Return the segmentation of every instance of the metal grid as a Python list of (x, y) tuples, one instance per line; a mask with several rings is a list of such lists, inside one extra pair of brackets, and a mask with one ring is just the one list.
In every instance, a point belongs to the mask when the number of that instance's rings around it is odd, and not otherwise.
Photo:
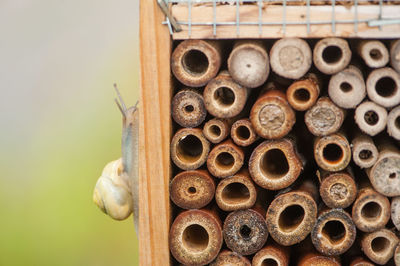
[[(369, 0), (357, 0), (347, 1), (335, 0), (325, 1), (331, 6), (332, 12), (332, 18), (329, 20), (320, 20), (318, 21), (310, 20), (310, 7), (313, 5), (321, 5), (321, 0), (283, 0), (279, 1), (273, 0), (157, 0), (166, 15), (166, 20), (162, 23), (168, 25), (171, 35), (175, 32), (181, 31), (181, 25), (187, 26), (189, 39), (192, 31), (192, 26), (208, 26), (212, 27), (214, 36), (217, 36), (217, 26), (231, 26), (236, 28), (236, 34), (240, 36), (240, 25), (250, 25), (257, 26), (260, 35), (262, 35), (262, 30), (263, 26), (281, 26), (284, 35), (285, 34), (287, 25), (305, 25), (307, 29), (307, 34), (310, 34), (310, 25), (331, 25), (332, 34), (336, 34), (336, 24), (354, 24), (354, 33), (357, 33), (359, 23), (366, 23), (371, 27), (378, 27), (382, 31), (382, 26), (396, 24), (400, 24), (400, 16), (388, 19), (383, 18), (383, 5), (400, 5), (400, 0), (377, 0), (373, 1)], [(212, 4), (213, 10), (213, 17), (212, 21), (204, 22), (198, 22), (192, 21), (192, 6), (202, 3)], [(283, 5), (282, 21), (270, 22), (262, 22), (264, 4)], [(297, 22), (290, 21), (286, 21), (286, 8), (288, 4), (297, 4), (302, 6), (306, 6), (306, 20)], [(223, 22), (218, 22), (216, 17), (217, 5), (228, 4), (236, 6), (236, 17), (235, 21)], [(254, 4), (258, 6), (258, 18), (253, 22), (242, 22), (240, 19), (240, 4)], [(188, 7), (188, 21), (176, 21), (168, 9), (168, 4), (186, 4)], [(379, 11), (376, 15), (376, 19), (358, 19), (358, 7), (362, 4), (379, 5)], [(354, 7), (354, 15), (353, 19), (345, 20), (339, 20), (335, 19), (335, 7), (343, 3)]]

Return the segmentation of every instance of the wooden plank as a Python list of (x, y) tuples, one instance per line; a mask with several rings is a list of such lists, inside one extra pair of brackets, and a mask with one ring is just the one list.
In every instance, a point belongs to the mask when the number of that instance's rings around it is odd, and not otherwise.
[[(286, 31), (284, 31), (282, 25), (265, 25), (261, 27), (261, 33), (258, 25), (241, 25), (239, 32), (234, 24), (236, 21), (236, 5), (217, 5), (215, 22), (232, 23), (232, 25), (225, 25), (217, 26), (215, 37), (213, 34), (213, 29), (212, 25), (192, 25), (190, 35), (188, 25), (182, 25), (182, 31), (173, 33), (173, 39), (211, 39), (215, 38), (220, 39), (243, 38), (279, 38), (286, 37), (319, 38), (331, 36), (371, 38), (400, 38), (400, 24), (382, 26), (381, 30), (377, 27), (369, 27), (366, 22), (359, 23), (356, 32), (353, 23), (335, 25), (335, 33), (333, 32), (331, 23), (319, 25), (311, 25), (309, 34), (306, 25), (286, 25)], [(279, 5), (268, 5), (264, 3), (262, 10), (262, 22), (271, 23), (282, 22), (286, 18), (286, 22), (307, 22), (307, 6), (286, 6), (286, 17), (284, 15), (284, 7)], [(213, 9), (212, 5), (194, 5), (191, 9), (191, 23), (200, 23), (213, 22)], [(310, 6), (310, 21), (332, 21), (332, 6)], [(239, 6), (239, 16), (240, 22), (257, 22), (259, 15), (259, 10), (257, 5), (251, 4)], [(379, 6), (375, 5), (358, 6), (358, 20), (378, 19)], [(352, 21), (355, 17), (355, 6), (344, 6), (340, 5), (335, 7), (335, 19)], [(187, 4), (171, 5), (171, 12), (176, 19), (181, 22), (188, 22), (189, 11)], [(384, 5), (382, 10), (383, 18), (400, 18), (400, 5)]]
[(169, 188), (170, 172), (169, 146), (171, 130), (170, 110), (171, 84), (169, 62), (171, 46), (171, 39), (167, 28), (162, 25), (164, 16), (158, 7), (155, 0), (149, 1), (140, 1), (140, 53), (141, 75), (140, 112), (139, 177), (140, 184), (139, 193), (140, 199), (139, 228), (139, 243), (140, 265), (166, 265), (170, 260), (170, 255), (168, 243), (168, 235), (170, 224)]

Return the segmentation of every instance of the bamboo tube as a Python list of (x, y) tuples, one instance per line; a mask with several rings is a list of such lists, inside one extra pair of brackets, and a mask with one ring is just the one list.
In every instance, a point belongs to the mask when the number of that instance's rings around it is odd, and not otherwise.
[(392, 42), (390, 46), (390, 62), (392, 67), (399, 73), (400, 73), (400, 39), (393, 41)]
[(257, 206), (252, 209), (234, 211), (229, 214), (225, 220), (223, 228), (223, 234), (225, 242), (228, 248), (242, 255), (250, 255), (255, 253), (263, 247), (267, 240), (268, 234), (267, 228), (264, 217), (265, 213)]
[(311, 238), (314, 245), (317, 250), (324, 255), (333, 256), (342, 254), (348, 250), (353, 244), (355, 240), (356, 236), (356, 228), (352, 220), (350, 215), (342, 209), (327, 209), (320, 212), (319, 216), (315, 225), (311, 233)]
[(371, 136), (375, 136), (376, 135), (385, 129), (387, 121), (387, 113), (386, 109), (380, 106), (373, 102), (369, 101), (365, 101), (356, 108), (355, 112), (354, 119), (360, 130), (367, 134)]
[(393, 257), (395, 249), (399, 242), (399, 240), (395, 234), (391, 231), (386, 229), (380, 229), (380, 230), (370, 233), (365, 234), (361, 240), (361, 246), (363, 251), (368, 258), (375, 263), (381, 265), (385, 264)]
[(257, 197), (257, 192), (254, 184), (252, 179), (251, 179), (247, 170), (242, 170), (242, 171), (230, 177), (223, 179), (218, 185), (216, 191), (215, 197), (218, 207), (224, 211), (231, 211), (251, 208), (255, 204)]
[(316, 162), (323, 170), (330, 171), (340, 171), (346, 168), (350, 162), (351, 158), (351, 152), (350, 145), (346, 137), (341, 133), (335, 133), (330, 135), (321, 137), (317, 137), (314, 143), (314, 157)]
[(271, 244), (266, 246), (260, 250), (256, 253), (252, 260), (252, 265), (255, 266), (263, 266), (272, 265), (283, 266), (287, 266), (289, 265), (290, 251), (288, 248), (275, 244)]
[(260, 186), (266, 189), (273, 190), (277, 190), (288, 187), (290, 185), (297, 179), (301, 172), (303, 167), (303, 163), (296, 150), (294, 140), (287, 138), (283, 138), (283, 139), (271, 141), (264, 141), (253, 150), (249, 162), (249, 172), (254, 181)]
[(185, 265), (199, 265), (208, 264), (216, 258), (223, 244), (221, 221), (217, 215), (209, 210), (202, 209), (200, 210), (192, 210), (184, 211), (176, 217), (171, 227), (169, 237), (169, 244), (171, 253), (177, 261)]
[(177, 122), (180, 126), (185, 127), (196, 127), (200, 125), (205, 119), (207, 112), (204, 105), (203, 96), (195, 90), (191, 89), (184, 89), (180, 91), (173, 97), (171, 107), (171, 114), (175, 122)]
[(280, 91), (276, 90), (269, 90), (260, 96), (253, 106), (250, 113), (250, 120), (256, 133), (263, 138), (272, 139), (278, 139), (283, 137), (289, 133), (296, 121), (295, 113), (286, 100), (286, 95)]
[(304, 240), (311, 231), (315, 223), (317, 216), (317, 205), (315, 201), (318, 196), (317, 188), (311, 181), (305, 181), (299, 189), (278, 195), (271, 203), (267, 211), (266, 220), (267, 226), (271, 237), (280, 245), (287, 246), (293, 245)]
[(258, 137), (249, 119), (241, 119), (239, 120), (238, 120), (234, 123), (233, 124), (231, 128), (231, 137), (235, 144), (245, 147), (250, 145), (254, 143), (258, 138)]
[(218, 76), (210, 81), (205, 88), (203, 92), (203, 96), (206, 109), (212, 115), (218, 118), (231, 118), (237, 116), (243, 109), (246, 103), (248, 95), (248, 90), (237, 83), (233, 80), (227, 71), (222, 71)]
[(373, 266), (375, 265), (368, 260), (362, 257), (357, 257), (355, 258), (351, 261), (350, 266)]
[(171, 69), (176, 78), (185, 85), (191, 87), (201, 87), (203, 86), (217, 75), (222, 61), (220, 42), (200, 40), (185, 40), (178, 45), (173, 52), (171, 58)]
[(367, 93), (370, 100), (384, 107), (388, 108), (396, 106), (400, 103), (400, 77), (398, 73), (391, 68), (386, 67), (378, 69), (372, 71), (369, 75), (366, 82)]
[(334, 133), (339, 130), (343, 123), (345, 116), (345, 111), (337, 106), (327, 97), (321, 97), (314, 106), (305, 113), (305, 123), (308, 129), (313, 135), (318, 136), (323, 136), (328, 135)]
[(391, 110), (387, 118), (387, 130), (388, 134), (397, 140), (400, 140), (400, 106), (397, 107)]
[(317, 77), (314, 73), (309, 73), (303, 78), (299, 80), (294, 81), (288, 88), (286, 92), (286, 96), (288, 101), (292, 108), (298, 111), (306, 111), (314, 105), (318, 98), (320, 91), (320, 83)]
[(352, 53), (349, 46), (347, 41), (342, 38), (325, 38), (318, 41), (314, 48), (313, 55), (313, 60), (315, 65), (322, 73), (331, 75), (339, 72), (348, 66), (351, 60)]
[(321, 171), (321, 177), (322, 181), (320, 185), (319, 191), (322, 199), (325, 204), (330, 208), (346, 208), (350, 206), (354, 201), (357, 195), (357, 187), (353, 176), (350, 169), (338, 172), (331, 172)]
[(391, 203), (391, 219), (397, 230), (400, 231), (400, 197), (393, 197)]
[(228, 250), (224, 250), (219, 253), (219, 254), (215, 261), (210, 264), (210, 266), (227, 266), (232, 265), (239, 266), (251, 266), (250, 262), (246, 257), (239, 254), (235, 252)]
[(244, 163), (244, 153), (242, 149), (234, 144), (231, 139), (229, 139), (215, 146), (211, 151), (207, 159), (207, 167), (209, 171), (213, 176), (217, 177), (222, 178), (234, 175), (236, 173), (240, 170)]
[(171, 141), (171, 158), (174, 163), (180, 168), (184, 170), (193, 170), (198, 168), (206, 162), (210, 147), (209, 143), (202, 133), (202, 130), (197, 128), (182, 128), (176, 132)]
[(373, 166), (377, 160), (379, 154), (377, 148), (374, 143), (371, 137), (368, 136), (364, 134), (358, 133), (354, 139), (353, 137), (352, 144), (352, 151), (353, 159), (354, 163), (360, 167), (361, 168), (368, 168)]
[(248, 88), (255, 88), (260, 86), (265, 83), (268, 77), (270, 70), (268, 53), (267, 53), (265, 45), (260, 41), (255, 40), (247, 41), (240, 40), (235, 42), (233, 49), (230, 54), (228, 60), (228, 68), (229, 72), (234, 80), (241, 85)]
[(314, 247), (311, 241), (311, 237), (308, 237), (298, 245), (297, 246), (295, 253), (299, 255), (299, 257), (297, 263), (298, 266), (338, 266), (342, 265), (340, 259), (341, 258), (337, 256), (331, 257), (325, 256), (317, 252)]
[(378, 149), (380, 153), (377, 161), (372, 167), (367, 170), (367, 173), (373, 187), (376, 191), (388, 197), (393, 197), (400, 196), (400, 152), (395, 146), (383, 145), (379, 145)]
[(224, 119), (214, 118), (205, 123), (203, 127), (203, 133), (206, 138), (212, 143), (216, 144), (219, 143), (225, 139), (229, 135), (230, 131), (230, 122)]
[(284, 38), (275, 42), (270, 51), (271, 65), (272, 70), (277, 74), (282, 77), (293, 79), (298, 79), (302, 77), (310, 69), (312, 62), (312, 53), (310, 48), (307, 42), (301, 39), (297, 38)]
[(400, 266), (400, 244), (398, 245), (397, 246), (394, 253), (394, 261), (396, 266)]
[(329, 82), (328, 91), (329, 96), (334, 103), (340, 107), (347, 109), (354, 108), (364, 99), (366, 95), (366, 91), (364, 79), (362, 73), (358, 67), (351, 65), (345, 69), (337, 73), (331, 77)]
[(215, 191), (215, 183), (212, 177), (204, 170), (194, 170), (192, 171), (185, 171), (178, 174), (172, 179), (170, 186), (170, 196), (172, 201), (178, 206), (184, 209), (199, 209), (204, 207), (211, 202), (214, 197)]
[(368, 67), (373, 68), (380, 68), (386, 66), (389, 61), (389, 52), (385, 45), (380, 41), (376, 40), (362, 40), (358, 43), (357, 47), (357, 51), (360, 56)]

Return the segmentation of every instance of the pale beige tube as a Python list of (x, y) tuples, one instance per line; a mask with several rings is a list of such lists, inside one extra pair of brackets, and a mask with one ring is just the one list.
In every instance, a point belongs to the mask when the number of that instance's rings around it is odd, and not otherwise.
[(360, 130), (365, 133), (371, 136), (374, 136), (381, 132), (385, 129), (387, 121), (387, 113), (386, 109), (373, 102), (369, 101), (365, 101), (357, 107), (355, 112), (354, 119)]
[(376, 40), (360, 40), (357, 46), (357, 51), (360, 56), (368, 67), (373, 68), (377, 68), (384, 67), (389, 61), (389, 52), (385, 45), (380, 41)]
[(313, 58), (314, 64), (322, 73), (330, 75), (337, 73), (347, 67), (351, 60), (352, 53), (349, 46), (347, 41), (344, 39), (332, 37), (328, 38), (325, 38), (318, 41), (314, 48), (313, 54)]
[(366, 135), (361, 133), (357, 133), (357, 135), (353, 138), (352, 143), (352, 156), (354, 163), (360, 167), (361, 168), (368, 168), (373, 166), (377, 160), (379, 155), (378, 150), (373, 141), (372, 138)]
[(397, 107), (391, 110), (387, 118), (387, 131), (389, 135), (397, 140), (400, 140), (400, 106)]
[(383, 68), (380, 68), (372, 71), (369, 75), (366, 82), (367, 93), (370, 100), (384, 107), (388, 108), (396, 106), (400, 103), (400, 78), (399, 74), (391, 68), (387, 67)]

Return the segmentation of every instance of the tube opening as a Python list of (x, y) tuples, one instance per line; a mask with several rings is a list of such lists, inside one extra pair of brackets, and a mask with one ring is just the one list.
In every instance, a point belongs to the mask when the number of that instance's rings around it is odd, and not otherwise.
[(277, 266), (279, 265), (277, 261), (275, 259), (271, 258), (267, 258), (263, 260), (261, 264), (261, 266)]
[(252, 231), (251, 228), (246, 225), (242, 225), (240, 228), (239, 232), (242, 237), (242, 238), (247, 239), (249, 239), (251, 236)]
[(247, 201), (250, 197), (250, 192), (248, 188), (242, 183), (236, 182), (226, 185), (222, 192), (222, 199), (227, 203), (233, 204)]
[(398, 176), (397, 175), (394, 171), (393, 173), (390, 173), (389, 176), (390, 179), (394, 179)]
[(236, 130), (236, 134), (238, 138), (242, 140), (246, 140), (250, 138), (251, 134), (249, 128), (246, 126), (243, 125), (239, 126)]
[(305, 215), (305, 211), (301, 205), (290, 205), (283, 210), (279, 216), (278, 220), (278, 224), (280, 229), (285, 232), (290, 232), (294, 230), (301, 224), (304, 219)]
[(377, 94), (381, 96), (382, 97), (391, 97), (396, 93), (397, 89), (398, 89), (395, 81), (390, 77), (383, 77), (379, 79), (376, 84), (375, 87)]
[(186, 248), (194, 252), (200, 252), (204, 251), (207, 247), (209, 242), (209, 237), (208, 233), (205, 228), (200, 225), (196, 224), (192, 224), (184, 229), (182, 236), (182, 242), (185, 248)]
[(188, 190), (189, 194), (195, 194), (197, 191), (195, 187), (189, 187)]
[(374, 49), (376, 48), (372, 49), (371, 49), (369, 53), (370, 57), (374, 60), (380, 60), (383, 56), (380, 50), (378, 49)]
[(343, 55), (343, 53), (340, 47), (333, 45), (328, 45), (324, 50), (322, 54), (322, 57), (325, 62), (329, 64), (333, 64), (339, 62), (341, 59)]
[(342, 148), (338, 145), (334, 143), (329, 143), (331, 144), (326, 145), (323, 150), (323, 156), (325, 160), (331, 163), (337, 163), (342, 160), (343, 156), (343, 152)]
[(301, 89), (297, 89), (294, 93), (294, 98), (299, 102), (308, 102), (310, 99), (310, 94), (308, 90), (304, 88), (299, 88)]
[(266, 152), (262, 157), (260, 163), (260, 168), (264, 175), (269, 177), (267, 178), (280, 178), (287, 174), (289, 171), (289, 164), (287, 160), (286, 156), (282, 150), (278, 149), (271, 149)]
[(184, 106), (186, 107), (184, 108), (187, 113), (190, 113), (194, 111), (194, 109), (193, 105), (186, 105), (188, 106)]
[(353, 86), (350, 83), (346, 82), (342, 82), (340, 85), (340, 89), (344, 92), (347, 93), (345, 92), (349, 92), (353, 90)]
[(371, 242), (371, 247), (374, 252), (377, 253), (385, 252), (389, 247), (390, 246), (390, 242), (387, 238), (383, 237), (375, 237)]
[(378, 218), (381, 214), (382, 213), (382, 209), (380, 205), (377, 203), (373, 201), (371, 201), (364, 205), (361, 210), (361, 215), (366, 219), (374, 219)]
[(229, 169), (233, 167), (235, 161), (233, 156), (229, 153), (227, 152), (223, 152), (219, 154), (218, 154), (216, 158), (216, 163), (219, 168), (225, 169)]
[(208, 58), (202, 51), (195, 49), (191, 49), (184, 54), (182, 58), (182, 65), (186, 72), (188, 72), (193, 75), (200, 75), (206, 72), (209, 66), (209, 62)]
[(194, 135), (187, 135), (182, 138), (178, 141), (177, 150), (177, 156), (183, 161), (192, 162), (197, 161), (200, 157), (203, 151), (203, 147), (202, 143), (198, 137)]
[(215, 138), (217, 138), (221, 136), (221, 128), (219, 126), (215, 125), (211, 125), (209, 129), (209, 134)]
[(400, 130), (400, 116), (397, 116), (395, 120), (395, 124), (394, 122), (396, 128)]
[(365, 121), (368, 125), (372, 126), (377, 124), (379, 120), (379, 118), (378, 114), (374, 111), (370, 110), (371, 111), (367, 111), (364, 115), (364, 119)]
[(334, 245), (338, 244), (344, 240), (346, 231), (344, 226), (342, 222), (338, 220), (332, 220), (328, 222), (323, 226), (322, 230), (322, 234)]
[(360, 151), (358, 156), (360, 160), (367, 160), (371, 159), (372, 155), (372, 152), (370, 150), (364, 149)]
[(230, 106), (234, 103), (235, 99), (235, 95), (232, 89), (227, 87), (219, 87), (214, 93), (214, 100), (219, 104), (225, 107), (229, 107)]

